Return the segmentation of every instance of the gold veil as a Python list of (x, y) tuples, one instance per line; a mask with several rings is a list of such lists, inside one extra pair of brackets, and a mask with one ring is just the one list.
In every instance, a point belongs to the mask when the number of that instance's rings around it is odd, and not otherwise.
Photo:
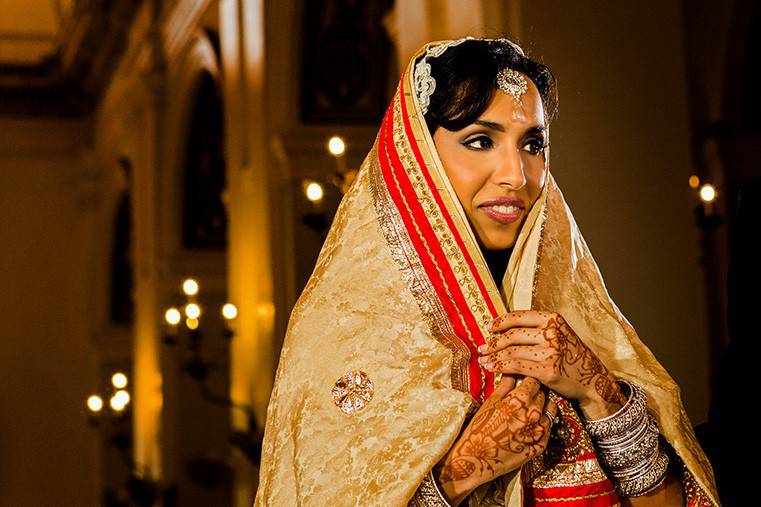
[[(445, 174), (420, 111), (412, 75), (415, 61), (433, 42), (417, 52), (404, 73), (374, 145), (340, 205), (313, 272), (290, 317), (267, 415), (256, 506), (330, 505), (403, 506), (411, 499), (426, 473), (449, 451), (467, 417), (494, 388), (495, 377), (478, 365), (476, 347), (486, 341), (488, 320), (509, 310), (536, 309), (558, 312), (617, 377), (632, 380), (644, 388), (662, 433), (683, 464), (683, 483), (692, 505), (718, 505), (711, 467), (697, 441), (681, 401), (679, 388), (642, 341), (608, 295), (601, 276), (558, 186), (547, 168), (546, 185), (523, 225), (499, 290), (492, 278), (463, 210)], [(514, 473), (481, 487), (471, 497), (471, 505), (490, 505), (491, 500), (518, 507), (532, 494), (568, 485), (583, 487), (607, 479), (593, 459), (548, 465), (536, 459)], [(563, 405), (564, 421), (578, 420), (569, 403)], [(576, 445), (590, 445), (584, 434)]]

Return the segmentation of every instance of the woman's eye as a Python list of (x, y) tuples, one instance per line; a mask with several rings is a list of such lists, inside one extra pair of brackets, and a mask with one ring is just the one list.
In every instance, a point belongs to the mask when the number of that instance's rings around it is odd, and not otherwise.
[(475, 150), (484, 150), (493, 147), (493, 141), (488, 137), (484, 136), (480, 136), (469, 140), (464, 143), (467, 148)]
[(534, 155), (537, 155), (542, 152), (547, 145), (541, 140), (537, 139), (533, 139), (528, 142), (524, 146), (530, 146), (529, 152)]

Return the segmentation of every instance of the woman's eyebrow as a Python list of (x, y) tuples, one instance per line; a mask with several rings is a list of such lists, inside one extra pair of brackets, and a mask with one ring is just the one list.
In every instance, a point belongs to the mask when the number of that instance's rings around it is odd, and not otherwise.
[(544, 126), (538, 125), (527, 129), (526, 134), (546, 134), (547, 129)]
[[(485, 120), (476, 119), (473, 123), (487, 128), (501, 132), (505, 132), (506, 130), (505, 126), (499, 123)], [(536, 125), (526, 130), (526, 134), (542, 134), (546, 133), (546, 127), (540, 125)]]
[(481, 120), (477, 119), (473, 123), (490, 129), (495, 130), (502, 132), (505, 132), (505, 128), (502, 124), (485, 120)]

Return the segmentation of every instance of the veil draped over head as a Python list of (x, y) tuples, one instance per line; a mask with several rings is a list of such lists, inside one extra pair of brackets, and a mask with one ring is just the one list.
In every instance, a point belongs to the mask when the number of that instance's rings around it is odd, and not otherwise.
[[(496, 376), (479, 366), (477, 347), (485, 342), (489, 320), (510, 310), (534, 309), (558, 312), (616, 377), (633, 381), (645, 389), (650, 407), (681, 471), (688, 506), (718, 505), (711, 467), (699, 445), (680, 399), (680, 390), (611, 300), (596, 264), (548, 167), (546, 184), (525, 220), (500, 287), (492, 278), (466, 216), (445, 173), (424, 120), (413, 81), (414, 61), (436, 42), (424, 46), (407, 66), (374, 144), (348, 193), (344, 196), (312, 274), (291, 315), (267, 415), (258, 493), (254, 505), (355, 505), (406, 506), (426, 474), (449, 450), (467, 419), (493, 390)], [(535, 505), (547, 501), (556, 506), (613, 506), (620, 502), (597, 460), (594, 449), (572, 404), (562, 398), (559, 402), (560, 423), (555, 424), (548, 449), (516, 471), (478, 488), (470, 497), (470, 505)]]

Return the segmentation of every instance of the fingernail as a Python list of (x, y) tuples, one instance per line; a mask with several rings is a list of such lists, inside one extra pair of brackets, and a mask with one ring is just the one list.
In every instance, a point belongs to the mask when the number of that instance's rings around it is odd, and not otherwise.
[(488, 350), (488, 346), (485, 344), (478, 347), (478, 351), (483, 354), (484, 353)]
[(494, 365), (490, 363), (488, 363), (484, 365), (484, 369), (491, 371), (494, 369)]

